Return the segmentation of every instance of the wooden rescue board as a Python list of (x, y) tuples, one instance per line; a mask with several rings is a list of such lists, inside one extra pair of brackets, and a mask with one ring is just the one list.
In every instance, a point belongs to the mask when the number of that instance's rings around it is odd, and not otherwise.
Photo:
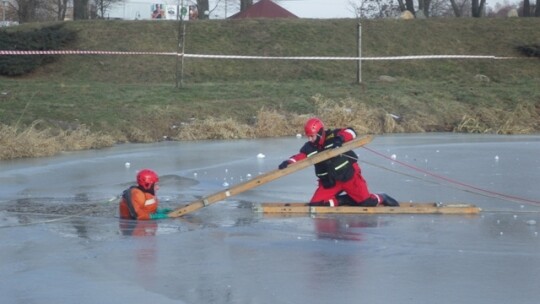
[(306, 203), (262, 203), (254, 206), (254, 211), (261, 213), (301, 214), (476, 214), (480, 213), (481, 209), (472, 204), (452, 203), (447, 204), (439, 203), (400, 203), (400, 207), (387, 207), (383, 206), (375, 207), (347, 206), (330, 207), (322, 206), (310, 206)]

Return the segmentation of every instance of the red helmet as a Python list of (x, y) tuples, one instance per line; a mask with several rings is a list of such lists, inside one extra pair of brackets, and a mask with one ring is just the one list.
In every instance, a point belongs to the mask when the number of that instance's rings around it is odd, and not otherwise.
[(323, 133), (324, 129), (324, 125), (322, 121), (318, 118), (314, 117), (315, 118), (310, 118), (306, 123), (304, 127), (305, 132), (306, 136), (313, 136), (318, 134), (320, 135)]
[(146, 190), (150, 190), (153, 186), (155, 183), (159, 182), (159, 178), (157, 174), (152, 170), (148, 169), (142, 169), (137, 175), (137, 182), (139, 186)]

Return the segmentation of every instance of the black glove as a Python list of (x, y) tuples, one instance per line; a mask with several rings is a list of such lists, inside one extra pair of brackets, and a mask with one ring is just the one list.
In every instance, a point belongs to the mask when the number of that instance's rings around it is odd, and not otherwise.
[(287, 168), (287, 167), (289, 163), (287, 160), (285, 161), (283, 161), (278, 167), (279, 169), (283, 169)]
[(336, 148), (341, 147), (343, 143), (343, 137), (339, 136), (336, 136), (333, 141), (333, 147)]

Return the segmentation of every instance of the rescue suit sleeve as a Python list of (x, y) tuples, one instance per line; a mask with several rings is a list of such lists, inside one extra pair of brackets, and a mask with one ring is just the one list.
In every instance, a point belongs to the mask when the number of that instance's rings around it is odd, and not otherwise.
[(146, 195), (141, 190), (134, 188), (136, 189), (131, 189), (131, 195), (133, 207), (137, 215), (137, 220), (147, 220), (151, 219), (150, 215), (152, 212), (147, 208), (145, 208), (145, 204), (147, 200)]
[(342, 138), (344, 143), (355, 139), (357, 136), (356, 132), (351, 128), (342, 128), (344, 129), (340, 129), (336, 130), (336, 136), (338, 136)]
[[(312, 145), (308, 142), (301, 148), (299, 153), (292, 156), (288, 159), (284, 161), (280, 164), (278, 168), (281, 169), (282, 169), (286, 168), (289, 164), (293, 164), (308, 157), (309, 149), (306, 149), (307, 144), (308, 145)], [(310, 150), (314, 150), (313, 148)]]

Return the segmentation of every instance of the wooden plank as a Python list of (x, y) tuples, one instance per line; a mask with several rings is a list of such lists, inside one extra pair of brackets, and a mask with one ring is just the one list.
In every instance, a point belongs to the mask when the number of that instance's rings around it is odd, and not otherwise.
[(295, 163), (282, 170), (277, 169), (261, 175), (249, 180), (213, 194), (192, 202), (187, 205), (180, 207), (169, 213), (169, 217), (179, 217), (209, 205), (225, 199), (269, 182), (318, 163), (369, 143), (372, 139), (372, 136), (367, 136), (344, 143), (342, 147), (323, 151), (301, 161)]
[(315, 206), (310, 206), (306, 203), (263, 203), (254, 206), (254, 211), (262, 213), (304, 214), (478, 214), (482, 210), (474, 205), (457, 203), (444, 204), (436, 203), (400, 203), (400, 207), (372, 207), (350, 206), (327, 207)]

